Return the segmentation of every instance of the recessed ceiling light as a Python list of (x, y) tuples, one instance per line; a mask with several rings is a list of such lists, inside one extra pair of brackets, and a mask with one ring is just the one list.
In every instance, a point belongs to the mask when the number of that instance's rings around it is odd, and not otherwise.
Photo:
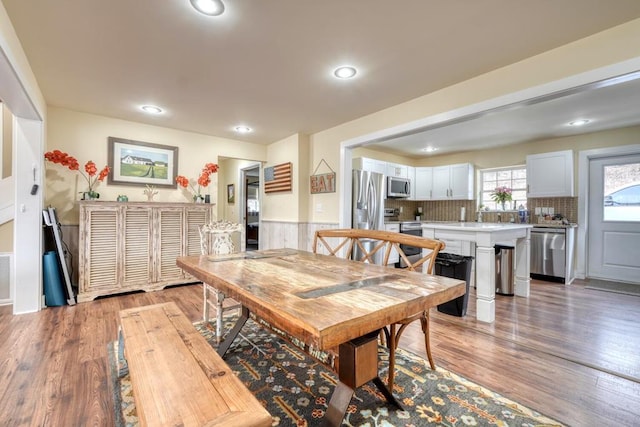
[(567, 123), (571, 126), (581, 126), (586, 124), (590, 122), (590, 120), (588, 119), (580, 119)]
[(336, 78), (343, 79), (349, 79), (354, 77), (357, 73), (357, 71), (355, 67), (349, 66), (343, 66), (336, 68), (334, 71), (334, 75)]
[(433, 152), (437, 150), (437, 148), (433, 147), (424, 147), (426, 148), (422, 148), (421, 151), (431, 153), (429, 152)]
[(193, 7), (199, 12), (206, 15), (211, 16), (217, 16), (221, 15), (224, 11), (225, 7), (222, 0), (190, 0)]
[(253, 130), (250, 127), (242, 125), (238, 126), (237, 126), (234, 128), (237, 133), (249, 133)]
[(140, 107), (143, 111), (149, 114), (159, 114), (163, 113), (163, 110), (160, 108), (156, 106), (150, 105), (144, 105)]

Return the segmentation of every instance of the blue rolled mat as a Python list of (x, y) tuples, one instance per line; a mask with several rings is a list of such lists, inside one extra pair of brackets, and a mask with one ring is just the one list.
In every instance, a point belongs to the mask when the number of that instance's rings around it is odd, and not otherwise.
[(43, 256), (43, 276), (45, 300), (46, 306), (60, 306), (65, 305), (65, 299), (57, 255), (55, 251), (48, 251)]

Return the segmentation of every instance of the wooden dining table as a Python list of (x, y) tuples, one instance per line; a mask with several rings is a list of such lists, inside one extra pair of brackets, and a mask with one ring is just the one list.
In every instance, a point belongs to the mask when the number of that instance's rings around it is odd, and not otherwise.
[(224, 356), (251, 313), (302, 342), (311, 349), (338, 353), (337, 371), (338, 381), (324, 416), (324, 425), (339, 426), (355, 390), (371, 380), (391, 404), (402, 407), (379, 377), (377, 343), (379, 331), (386, 326), (463, 295), (466, 287), (465, 281), (347, 260), (341, 258), (292, 249), (273, 249), (226, 255), (210, 255), (177, 257), (177, 265), (186, 272), (242, 304), (242, 313), (238, 321), (218, 348), (218, 354)]

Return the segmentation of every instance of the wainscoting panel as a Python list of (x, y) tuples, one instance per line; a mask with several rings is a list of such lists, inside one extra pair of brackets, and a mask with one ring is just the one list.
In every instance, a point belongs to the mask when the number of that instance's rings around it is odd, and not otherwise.
[(311, 251), (312, 249), (313, 237), (317, 229), (335, 228), (339, 227), (337, 223), (301, 223), (263, 220), (261, 223), (260, 249), (290, 248)]

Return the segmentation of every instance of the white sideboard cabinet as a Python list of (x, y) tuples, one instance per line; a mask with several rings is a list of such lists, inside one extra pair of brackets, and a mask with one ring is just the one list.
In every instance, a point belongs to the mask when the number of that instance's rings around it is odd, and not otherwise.
[(139, 290), (150, 291), (161, 289), (169, 285), (187, 283), (196, 281), (176, 266), (176, 257), (201, 254), (198, 227), (210, 221), (212, 205), (207, 204), (136, 202), (116, 202), (82, 201), (80, 205), (79, 250), (79, 279), (78, 302), (90, 301), (97, 297)]

